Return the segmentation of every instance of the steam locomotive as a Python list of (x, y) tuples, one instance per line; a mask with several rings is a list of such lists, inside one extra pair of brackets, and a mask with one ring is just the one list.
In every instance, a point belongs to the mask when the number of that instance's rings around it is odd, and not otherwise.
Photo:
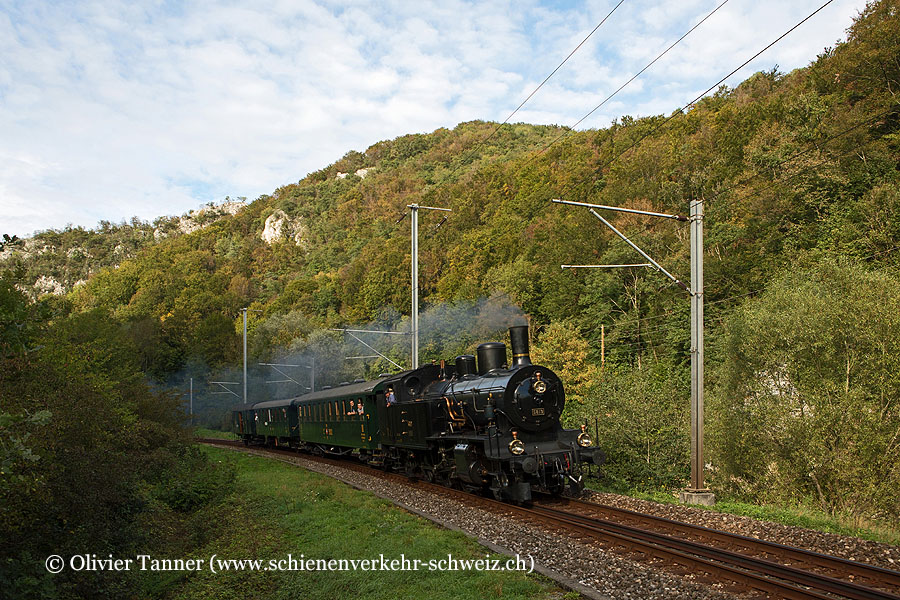
[(576, 495), (583, 491), (582, 463), (602, 464), (604, 457), (585, 430), (564, 430), (559, 421), (566, 402), (563, 382), (551, 369), (530, 362), (527, 325), (509, 328), (513, 364), (507, 365), (506, 345), (497, 341), (479, 345), (476, 355), (457, 356), (452, 365), (444, 361), (369, 381), (358, 380), (289, 399), (237, 406), (232, 412), (232, 429), (245, 443), (289, 447), (321, 454), (352, 455), (373, 466), (403, 472), (411, 477), (493, 494), (496, 498), (519, 502), (529, 502), (533, 492)]

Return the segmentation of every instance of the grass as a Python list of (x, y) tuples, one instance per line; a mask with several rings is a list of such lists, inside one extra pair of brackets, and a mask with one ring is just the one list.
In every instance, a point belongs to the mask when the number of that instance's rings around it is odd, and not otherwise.
[[(713, 507), (695, 506), (709, 511), (748, 517), (758, 520), (771, 522), (829, 533), (852, 536), (873, 541), (896, 545), (900, 545), (900, 531), (887, 527), (862, 527), (855, 524), (852, 519), (841, 519), (802, 505), (787, 506), (775, 505), (758, 505), (726, 499), (718, 499)], [(605, 488), (595, 480), (588, 480), (588, 487), (596, 491), (620, 494), (639, 499), (668, 504), (680, 504), (676, 495), (669, 491), (660, 490), (649, 492), (616, 490)]]
[(216, 430), (200, 427), (196, 427), (194, 430), (194, 437), (199, 438), (228, 439), (230, 440), (238, 438), (234, 433), (226, 431)]
[[(505, 562), (506, 557), (493, 554), (463, 534), (445, 530), (365, 492), (361, 492), (324, 476), (272, 460), (216, 448), (204, 448), (210, 459), (236, 471), (236, 488), (214, 515), (219, 522), (218, 533), (195, 552), (194, 556), (245, 559), (285, 559), (289, 553), (293, 558), (318, 559), (398, 559), (440, 560), (449, 554), (458, 559), (498, 558)], [(545, 599), (564, 597), (564, 592), (543, 577), (516, 572), (466, 571), (239, 571), (214, 574), (207, 569), (174, 581), (165, 597), (179, 600), (219, 599), (283, 599), (305, 597), (336, 600), (359, 596), (369, 600), (404, 598), (464, 599), (473, 598)]]

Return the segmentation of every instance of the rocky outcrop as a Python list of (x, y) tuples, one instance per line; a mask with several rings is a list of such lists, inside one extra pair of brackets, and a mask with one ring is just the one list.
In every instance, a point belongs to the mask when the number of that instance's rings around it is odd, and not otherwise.
[(277, 242), (289, 240), (298, 246), (306, 246), (306, 241), (307, 229), (303, 224), (301, 218), (291, 219), (284, 211), (277, 209), (267, 218), (261, 236), (262, 240), (271, 245)]
[(67, 291), (64, 285), (60, 282), (51, 277), (42, 276), (36, 280), (32, 287), (36, 295), (46, 294), (59, 295), (64, 295)]
[(245, 201), (227, 201), (219, 205), (211, 203), (180, 217), (169, 220), (166, 226), (157, 227), (153, 233), (155, 240), (165, 238), (174, 233), (183, 234), (189, 234), (205, 227), (227, 215), (234, 215), (246, 206)]
[[(355, 171), (354, 175), (355, 175), (363, 180), (372, 169), (374, 168), (371, 167), (367, 168), (362, 168)], [(338, 171), (336, 174), (335, 179), (345, 179), (350, 174)]]

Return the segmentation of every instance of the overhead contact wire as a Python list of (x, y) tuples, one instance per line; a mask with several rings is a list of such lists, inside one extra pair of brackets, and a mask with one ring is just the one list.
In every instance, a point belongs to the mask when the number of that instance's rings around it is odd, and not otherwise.
[(678, 109), (654, 128), (639, 138), (627, 148), (618, 154), (609, 161), (598, 168), (605, 169), (622, 156), (634, 148), (649, 136), (656, 132), (674, 118), (679, 115), (683, 114), (683, 111), (696, 103), (712, 90), (720, 85), (736, 73), (802, 25), (834, 1), (835, 0), (827, 0), (826, 2), (787, 31), (771, 42), (703, 92), (694, 99)]
[(580, 119), (559, 136), (553, 140), (537, 154), (541, 154), (558, 141), (567, 136), (581, 123), (609, 101), (652, 66), (717, 12), (721, 8), (730, 0), (724, 0), (700, 21), (667, 48), (628, 80)]
[[(499, 132), (503, 125), (507, 124), (510, 120), (563, 66), (614, 13), (626, 0), (620, 0), (595, 27), (566, 57), (518, 106), (514, 111), (487, 136), (476, 144), (467, 154), (472, 154)], [(463, 163), (461, 162), (445, 177), (444, 182), (451, 177), (461, 168)]]
[(582, 41), (570, 53), (527, 97), (487, 138), (480, 143), (485, 143), (525, 105), (541, 88), (581, 47), (608, 19), (626, 0), (621, 0)]

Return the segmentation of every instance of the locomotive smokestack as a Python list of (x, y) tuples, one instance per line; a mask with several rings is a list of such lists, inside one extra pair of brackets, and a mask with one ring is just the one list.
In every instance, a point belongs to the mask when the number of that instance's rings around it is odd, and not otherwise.
[(525, 325), (523, 326), (514, 326), (509, 328), (511, 347), (513, 357), (512, 361), (513, 367), (523, 366), (531, 364), (529, 346), (529, 327)]

